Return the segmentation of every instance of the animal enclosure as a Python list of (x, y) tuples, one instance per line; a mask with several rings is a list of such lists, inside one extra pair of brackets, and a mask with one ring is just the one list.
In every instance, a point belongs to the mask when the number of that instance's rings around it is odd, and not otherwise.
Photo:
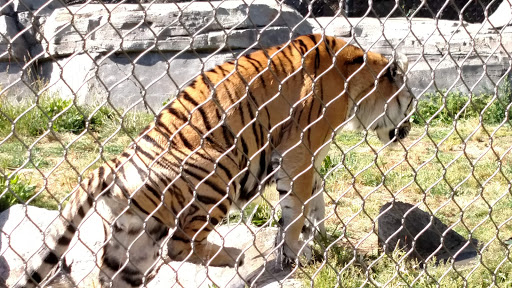
[[(0, 204), (0, 286), (16, 287), (28, 277), (35, 281), (31, 265), (54, 262), (59, 268), (40, 285), (71, 287), (116, 286), (126, 274), (142, 275), (132, 285), (147, 287), (264, 287), (271, 284), (289, 287), (512, 287), (512, 143), (510, 112), (512, 100), (512, 2), (481, 4), (483, 23), (441, 19), (439, 11), (429, 18), (417, 17), (415, 11), (430, 12), (427, 0), (406, 11), (397, 1), (387, 17), (375, 17), (371, 2), (363, 17), (348, 17), (342, 9), (331, 17), (315, 17), (310, 9), (323, 6), (312, 2), (306, 15), (278, 1), (137, 1), (113, 3), (10, 0), (0, 3)], [(105, 209), (111, 203), (94, 196), (86, 216), (79, 224), (63, 212), (81, 190), (90, 173), (145, 139), (138, 136), (152, 122), (161, 120), (159, 112), (172, 114), (168, 126), (185, 124), (168, 141), (167, 152), (172, 155), (174, 139), (186, 126), (199, 135), (198, 149), (188, 149), (178, 167), (175, 177), (156, 192), (155, 210), (148, 212), (133, 190), (124, 202), (115, 202), (120, 215)], [(156, 213), (163, 208), (178, 220), (196, 202), (202, 202), (197, 235), (208, 229), (210, 243), (240, 250), (234, 265), (212, 265), (223, 249), (202, 257), (194, 249), (196, 235), (189, 238), (191, 251), (185, 259), (174, 260), (176, 238), (182, 237), (178, 221), (156, 238), (152, 224), (165, 222)], [(233, 144), (207, 160), (214, 164), (193, 168), (202, 176), (192, 177), (189, 160), (210, 142), (217, 128), (226, 127)], [(309, 137), (339, 99), (345, 99), (342, 124), (331, 124), (329, 137), (320, 148), (311, 150)], [(67, 252), (38, 260), (38, 254), (63, 239), (49, 237), (61, 219), (76, 232)], [(174, 181), (195, 178), (187, 184), (192, 199), (175, 212), (166, 204)], [(285, 155), (299, 146), (308, 151), (293, 158), (309, 162), (309, 166), (292, 175), (284, 167), (284, 158), (274, 157), (276, 151)], [(290, 208), (287, 201), (295, 196), (302, 173), (315, 175), (307, 199)], [(280, 151), (278, 138), (288, 131), (281, 126), (302, 128), (303, 132), (289, 148)], [(285, 240), (294, 223), (302, 221), (298, 252)], [(238, 169), (223, 168), (225, 156), (235, 149), (245, 161)], [(311, 100), (319, 114), (302, 124), (297, 113)], [(155, 248), (155, 260), (139, 269), (136, 264), (152, 244)], [(243, 91), (229, 107), (216, 100), (230, 96), (232, 86)], [(198, 104), (186, 113), (168, 112), (180, 101)], [(277, 99), (287, 98), (292, 90), (302, 99), (269, 109)], [(225, 194), (220, 200), (200, 193), (206, 184)], [(244, 136), (252, 134), (260, 149), (256, 152), (243, 147)], [(120, 263), (108, 265), (106, 247), (124, 257)], [(214, 176), (232, 173), (222, 188), (211, 183)], [(288, 116), (263, 129), (258, 125), (280, 113)], [(374, 132), (381, 121), (391, 126), (384, 139)], [(323, 79), (333, 73), (342, 79), (323, 90)], [(340, 56), (353, 46), (362, 48), (361, 57)], [(461, 8), (446, 2), (444, 8), (464, 14), (473, 1)], [(151, 165), (138, 174), (144, 183), (151, 183)], [(376, 52), (389, 59), (382, 70), (376, 69)], [(225, 201), (231, 208), (221, 220), (215, 217)], [(216, 125), (196, 124), (217, 112)], [(276, 46), (255, 60), (244, 55)], [(310, 43), (293, 42), (298, 36), (315, 34)], [(335, 98), (325, 101), (324, 91), (340, 88)], [(246, 187), (251, 187), (245, 203), (237, 202)], [(347, 45), (332, 44), (329, 35), (345, 41)], [(227, 123), (234, 113), (242, 113), (241, 120)], [(351, 96), (357, 85), (371, 88)], [(285, 209), (298, 211), (290, 222)], [(213, 73), (223, 74), (222, 80), (211, 80)], [(344, 68), (358, 65), (345, 77)], [(115, 182), (101, 191), (115, 191)], [(371, 98), (386, 100), (366, 105)], [(267, 102), (260, 101), (259, 94), (270, 97)], [(290, 183), (283, 191), (280, 180)], [(310, 64), (323, 71), (307, 70)], [(133, 238), (126, 241), (119, 230)], [(112, 175), (122, 174), (117, 166)], [(402, 53), (409, 61), (404, 67)]]

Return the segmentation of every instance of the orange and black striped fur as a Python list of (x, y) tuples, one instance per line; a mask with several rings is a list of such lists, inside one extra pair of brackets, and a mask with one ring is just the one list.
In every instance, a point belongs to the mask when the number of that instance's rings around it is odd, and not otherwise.
[[(206, 242), (207, 236), (224, 217), (232, 205), (238, 206), (256, 197), (267, 183), (276, 180), (282, 209), (282, 239), (276, 243), (282, 246), (282, 260), (297, 260), (299, 254), (309, 256), (309, 247), (299, 240), (301, 232), (310, 233), (313, 225), (322, 229), (323, 208), (322, 183), (317, 171), (336, 132), (351, 123), (361, 128), (374, 130), (383, 142), (395, 141), (405, 137), (410, 129), (408, 119), (414, 100), (404, 87), (403, 73), (407, 68), (407, 60), (400, 57), (392, 63), (380, 54), (364, 51), (339, 39), (318, 35), (300, 36), (287, 44), (252, 53), (216, 67), (200, 75), (173, 100), (123, 153), (94, 171), (89, 178), (83, 181), (62, 214), (61, 221), (46, 238), (47, 247), (29, 260), (26, 278), (20, 281), (22, 287), (33, 287), (42, 282), (66, 251), (78, 226), (91, 208), (104, 212), (108, 235), (101, 262), (101, 282), (103, 286), (136, 287), (146, 282), (158, 259), (162, 243), (167, 243), (169, 257), (174, 260), (201, 263), (205, 265), (241, 265), (243, 257), (237, 249), (217, 246)], [(310, 240), (310, 234), (300, 239)]]

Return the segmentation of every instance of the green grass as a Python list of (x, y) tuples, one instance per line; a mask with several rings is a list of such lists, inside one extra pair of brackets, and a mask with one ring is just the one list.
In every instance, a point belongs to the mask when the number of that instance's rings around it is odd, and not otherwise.
[(13, 105), (5, 100), (0, 100), (0, 137), (5, 137), (11, 133), (15, 134), (22, 137), (29, 136), (40, 136), (47, 132), (68, 133), (79, 134), (87, 130), (91, 132), (111, 133), (118, 130), (127, 135), (134, 136), (155, 117), (149, 113), (136, 113), (132, 111), (125, 113), (121, 110), (112, 108), (107, 105), (104, 105), (97, 109), (91, 106), (81, 106), (75, 103), (71, 100), (62, 99), (54, 95), (49, 95), (45, 94), (40, 96), (38, 101), (29, 101), (17, 105)]
[[(380, 149), (380, 145), (374, 136), (369, 136), (364, 142), (364, 133), (348, 131), (336, 138), (320, 172), (325, 177), (327, 201), (327, 217), (326, 224), (330, 231), (331, 237), (327, 243), (323, 243), (325, 260), (299, 269), (304, 287), (488, 287), (494, 282), (498, 287), (512, 287), (512, 259), (509, 247), (495, 238), (504, 241), (512, 236), (512, 223), (508, 221), (512, 214), (512, 159), (508, 151), (512, 142), (512, 129), (506, 118), (505, 107), (510, 101), (510, 94), (500, 96), (502, 103), (490, 105), (484, 109), (491, 97), (487, 95), (473, 96), (471, 106), (462, 109), (469, 99), (467, 95), (438, 93), (421, 102), (415, 115), (413, 129), (410, 136), (402, 142), (407, 152), (401, 146), (384, 149), (376, 158), (372, 151)], [(449, 263), (436, 266), (429, 264), (422, 268), (412, 261), (404, 259), (404, 252), (396, 251), (391, 255), (383, 255), (379, 253), (373, 220), (378, 216), (381, 205), (393, 199), (410, 203), (424, 203), (420, 206), (424, 211), (428, 207), (435, 215), (461, 235), (478, 239), (483, 246), (479, 263), (457, 270)]]
[(0, 110), (3, 114), (0, 121), (0, 135), (4, 136), (8, 135), (12, 131), (19, 135), (40, 136), (47, 131), (60, 132), (69, 132), (77, 134), (85, 130), (87, 125), (92, 130), (97, 130), (106, 121), (114, 116), (112, 111), (106, 108), (99, 109), (96, 113), (92, 113), (92, 109), (75, 105), (72, 101), (46, 95), (40, 97), (39, 101), (28, 102), (20, 105), (12, 105), (4, 101), (0, 102)]
[(492, 245), (489, 252), (482, 257), (482, 261), (485, 265), (480, 265), (475, 269), (458, 267), (454, 268), (450, 263), (444, 264), (419, 266), (417, 262), (405, 260), (405, 253), (398, 250), (391, 254), (384, 254), (380, 255), (374, 254), (355, 254), (339, 246), (333, 246), (326, 253), (326, 260), (309, 266), (300, 270), (299, 274), (303, 280), (304, 287), (326, 288), (337, 287), (384, 287), (428, 287), (489, 287), (493, 282), (499, 287), (510, 287), (512, 283), (512, 264), (508, 262), (501, 265), (502, 257), (508, 253), (504, 246)]
[[(78, 106), (70, 100), (64, 100), (52, 95), (45, 94), (39, 97), (39, 101), (30, 101), (13, 105), (1, 99), (0, 104), (0, 170), (9, 173), (16, 171), (32, 179), (35, 186), (43, 191), (31, 204), (41, 207), (57, 209), (60, 202), (75, 186), (80, 173), (87, 173), (84, 169), (93, 163), (92, 168), (97, 167), (104, 159), (108, 159), (122, 152), (137, 134), (155, 118), (151, 113), (116, 110), (106, 105), (99, 108), (92, 106)], [(100, 151), (102, 147), (103, 159), (98, 162), (94, 162)]]
[(455, 120), (461, 120), (475, 118), (482, 118), (482, 123), (491, 124), (503, 123), (506, 119), (507, 106), (511, 103), (512, 91), (506, 80), (507, 85), (500, 89), (497, 95), (489, 94), (482, 94), (470, 95), (459, 92), (450, 92), (440, 91), (423, 95), (423, 101), (420, 101), (417, 107), (416, 112), (413, 116), (413, 122), (417, 124), (434, 123), (445, 123), (450, 124)]
[[(297, 274), (306, 286), (323, 287), (372, 287), (376, 286), (397, 287), (488, 287), (493, 280), (501, 287), (512, 287), (512, 269), (507, 246), (498, 241), (497, 237), (503, 241), (512, 236), (512, 223), (507, 222), (512, 215), (512, 157), (508, 151), (512, 142), (512, 129), (507, 120), (506, 105), (510, 99), (505, 92), (499, 95), (500, 104), (485, 105), (492, 97), (488, 95), (473, 95), (470, 105), (462, 109), (471, 98), (466, 95), (439, 92), (421, 101), (410, 136), (400, 146), (384, 148), (376, 157), (373, 151), (383, 148), (375, 135), (345, 130), (335, 138), (319, 172), (325, 178), (326, 218), (325, 223), (331, 237), (316, 248), (326, 259), (298, 269)], [(75, 188), (79, 177), (92, 162), (90, 169), (97, 167), (102, 161), (119, 154), (155, 116), (148, 113), (125, 112), (106, 107), (94, 113), (96, 107), (78, 107), (74, 103), (49, 97), (36, 107), (31, 103), (15, 106), (2, 102), (0, 109), (5, 116), (0, 118), (0, 172), (11, 175), (10, 190), (6, 193), (6, 177), (0, 184), (2, 195), (0, 204), (7, 207), (19, 201), (42, 207), (56, 209), (67, 194)], [(413, 203), (422, 203), (421, 209), (429, 208), (434, 214), (466, 238), (470, 235), (486, 245), (480, 256), (483, 264), (456, 272), (450, 265), (415, 267), (416, 263), (403, 260), (403, 252), (397, 251), (391, 255), (380, 255), (378, 251), (375, 220), (381, 206), (392, 199)], [(226, 221), (230, 223), (249, 222), (257, 226), (275, 226), (280, 212), (272, 213), (278, 198), (273, 189), (267, 189), (262, 200), (250, 203), (241, 211), (232, 213)], [(17, 119), (14, 126), (16, 135), (11, 134), (13, 123), (9, 120)], [(96, 160), (101, 150), (104, 158)]]
[(17, 175), (5, 175), (0, 177), (0, 211), (3, 211), (15, 204), (27, 202), (33, 195), (34, 197), (36, 187), (30, 183), (30, 182), (16, 174)]

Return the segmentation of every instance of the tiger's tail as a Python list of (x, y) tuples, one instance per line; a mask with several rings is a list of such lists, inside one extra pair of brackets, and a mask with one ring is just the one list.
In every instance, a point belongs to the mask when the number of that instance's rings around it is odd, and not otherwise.
[(31, 257), (27, 262), (24, 277), (14, 287), (38, 287), (60, 261), (62, 257), (67, 250), (77, 228), (84, 219), (88, 211), (93, 207), (95, 199), (104, 191), (108, 189), (113, 182), (113, 172), (110, 163), (106, 163), (92, 173), (90, 177), (83, 181), (66, 206), (48, 232), (44, 238), (43, 245), (36, 254)]

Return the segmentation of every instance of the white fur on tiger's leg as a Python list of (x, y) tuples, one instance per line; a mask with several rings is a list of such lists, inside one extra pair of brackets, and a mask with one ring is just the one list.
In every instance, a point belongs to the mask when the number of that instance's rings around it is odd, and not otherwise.
[(312, 194), (311, 198), (308, 203), (308, 212), (301, 235), (301, 240), (307, 242), (314, 240), (320, 241), (326, 238), (327, 234), (324, 222), (325, 212), (325, 204), (323, 192), (323, 179), (317, 174), (313, 185)]
[[(282, 216), (279, 222), (280, 223), (280, 227), (276, 241), (278, 248), (277, 262), (286, 265), (291, 264), (297, 260), (303, 264), (307, 264), (312, 258), (312, 253), (309, 244), (303, 241), (299, 240), (301, 235), (305, 220), (305, 218), (302, 207), (305, 204), (296, 197), (291, 195), (286, 195), (281, 199)], [(307, 212), (307, 204), (303, 209)]]
[[(299, 259), (299, 263), (308, 263), (312, 258), (312, 253), (308, 243), (299, 240), (301, 235), (306, 218), (309, 212), (309, 202), (313, 189), (313, 183), (314, 173), (313, 168), (303, 172), (306, 168), (302, 168), (306, 164), (296, 163), (304, 160), (304, 149), (297, 148), (290, 151), (280, 160), (279, 153), (275, 152), (272, 156), (272, 163), (273, 169), (278, 169), (274, 175), (277, 190), (280, 196), (280, 205), (282, 210), (282, 214), (280, 222), (280, 230), (276, 239), (276, 244), (278, 248), (277, 262), (286, 265)], [(295, 177), (291, 175), (301, 175)]]

